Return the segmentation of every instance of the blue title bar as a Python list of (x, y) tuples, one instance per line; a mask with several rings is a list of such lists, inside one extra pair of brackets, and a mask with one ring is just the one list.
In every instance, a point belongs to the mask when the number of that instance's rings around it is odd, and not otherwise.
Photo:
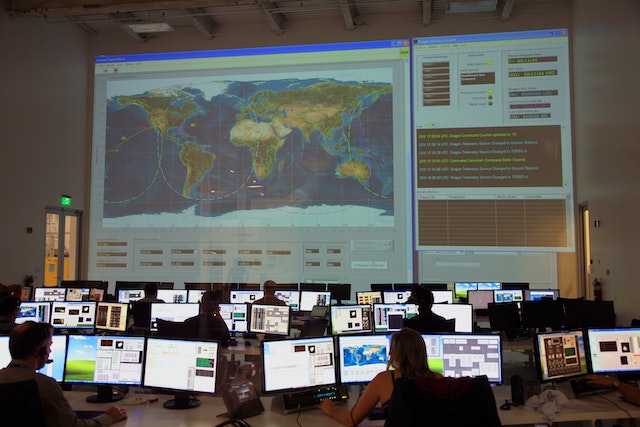
[(532, 39), (545, 38), (568, 37), (568, 29), (552, 29), (550, 30), (539, 30), (531, 31), (511, 32), (495, 33), (458, 35), (418, 38), (412, 40), (413, 45), (436, 45), (456, 43), (466, 43), (509, 40)]

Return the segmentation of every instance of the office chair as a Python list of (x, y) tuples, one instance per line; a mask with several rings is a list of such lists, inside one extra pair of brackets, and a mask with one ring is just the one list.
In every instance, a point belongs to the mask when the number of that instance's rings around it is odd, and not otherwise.
[(325, 335), (326, 330), (328, 323), (328, 318), (310, 318), (306, 319), (300, 333), (300, 338), (315, 337), (321, 337)]
[(497, 410), (495, 398), (487, 376), (452, 378), (420, 378), (410, 379), (402, 377), (395, 380), (388, 415), (384, 427), (442, 426), (453, 427), (500, 427), (501, 423)]
[(47, 424), (42, 407), (38, 390), (37, 384), (35, 380), (26, 380), (28, 381), (0, 384), (0, 411), (0, 417), (3, 427), (21, 427), (25, 426), (34, 427), (46, 427)]
[(178, 338), (182, 339), (189, 338), (196, 338), (197, 332), (188, 327), (182, 322), (176, 322), (163, 319), (156, 319), (157, 327), (157, 331), (156, 336), (164, 338)]

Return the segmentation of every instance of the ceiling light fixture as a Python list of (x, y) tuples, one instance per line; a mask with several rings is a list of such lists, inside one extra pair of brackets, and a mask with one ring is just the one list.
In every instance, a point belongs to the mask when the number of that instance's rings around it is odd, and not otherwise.
[(167, 23), (141, 23), (137, 24), (124, 24), (128, 29), (136, 33), (141, 34), (149, 33), (170, 32), (174, 30), (172, 26)]
[(495, 11), (497, 4), (497, 0), (448, 0), (446, 6), (446, 13), (463, 13), (484, 12)]

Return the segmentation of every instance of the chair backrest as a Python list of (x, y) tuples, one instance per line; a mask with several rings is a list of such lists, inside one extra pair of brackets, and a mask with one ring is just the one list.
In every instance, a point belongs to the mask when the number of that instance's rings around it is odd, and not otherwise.
[(325, 335), (326, 330), (328, 323), (328, 318), (310, 318), (306, 319), (300, 333), (300, 338), (313, 337), (321, 337)]
[(21, 427), (25, 426), (36, 427), (46, 427), (46, 421), (42, 407), (37, 384), (35, 380), (28, 380), (26, 381), (0, 384), (0, 415), (1, 425), (4, 427)]
[(156, 336), (164, 338), (197, 338), (197, 330), (191, 329), (188, 325), (183, 322), (177, 322), (161, 319), (156, 319), (157, 325), (157, 331)]
[(385, 427), (433, 426), (462, 427), (472, 426), (477, 427), (500, 427), (501, 423), (498, 415), (495, 398), (489, 382), (485, 375), (472, 378), (468, 377), (456, 378), (418, 378), (414, 379), (400, 378), (395, 380), (388, 416), (385, 423)]
[(132, 312), (133, 322), (134, 326), (141, 328), (150, 328), (151, 308), (151, 302), (142, 301), (138, 301), (133, 303), (132, 308)]

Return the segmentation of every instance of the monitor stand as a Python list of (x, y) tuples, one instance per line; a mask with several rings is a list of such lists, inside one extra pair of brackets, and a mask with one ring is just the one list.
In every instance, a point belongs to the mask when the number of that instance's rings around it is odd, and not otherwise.
[(87, 402), (96, 403), (102, 403), (119, 401), (125, 397), (125, 394), (119, 391), (113, 389), (112, 385), (97, 385), (97, 394), (88, 396), (86, 399)]
[(174, 395), (174, 399), (168, 400), (162, 404), (166, 409), (189, 409), (197, 407), (200, 405), (200, 401), (196, 398), (192, 396), (188, 393), (177, 393)]

